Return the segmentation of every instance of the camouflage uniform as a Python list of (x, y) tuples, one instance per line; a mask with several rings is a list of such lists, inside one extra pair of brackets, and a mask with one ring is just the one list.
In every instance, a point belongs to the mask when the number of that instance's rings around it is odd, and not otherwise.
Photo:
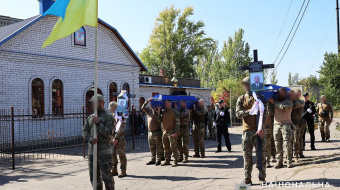
[[(111, 142), (112, 140), (115, 123), (114, 117), (103, 109), (98, 111), (98, 117), (100, 121), (97, 125), (97, 137), (98, 141), (97, 146), (97, 153), (98, 157), (97, 164), (97, 189), (99, 190), (103, 189), (102, 185), (102, 181), (104, 181), (106, 190), (113, 190), (115, 187), (113, 176), (111, 174), (112, 163), (113, 163)], [(92, 117), (95, 115), (91, 114), (87, 119), (82, 131), (82, 135), (84, 139), (88, 141), (89, 144), (88, 149), (88, 154), (89, 158), (88, 162), (91, 184), (93, 181), (93, 148), (91, 142), (93, 135), (93, 128)]]
[[(293, 132), (292, 124), (290, 119), (293, 106), (293, 102), (289, 100), (284, 100), (286, 101), (279, 102), (275, 102), (275, 115), (274, 132), (274, 136), (276, 151), (276, 158), (278, 163), (282, 164), (283, 162), (283, 153), (285, 152), (287, 156), (287, 164), (291, 164), (292, 162), (292, 147), (291, 140), (292, 140), (291, 136)], [(283, 115), (283, 111), (285, 113), (288, 118), (289, 116), (289, 121), (285, 122), (280, 122), (279, 117)]]
[(189, 132), (189, 121), (190, 113), (188, 109), (182, 109), (179, 111), (180, 123), (180, 127), (179, 132), (177, 138), (177, 147), (181, 156), (179, 158), (183, 159), (183, 153), (186, 159), (189, 155), (189, 141), (190, 137)]
[(148, 140), (149, 146), (151, 153), (151, 161), (154, 162), (156, 161), (156, 153), (157, 155), (157, 161), (160, 162), (164, 155), (164, 152), (162, 140), (162, 136), (161, 123), (159, 119), (158, 121), (158, 113), (153, 111), (151, 108), (147, 107), (148, 101), (147, 101), (142, 105), (141, 110), (147, 114), (148, 122), (148, 131), (149, 129), (148, 136)]
[(266, 147), (266, 157), (267, 165), (270, 161), (270, 159), (273, 154), (273, 148), (275, 152), (275, 146), (272, 146), (273, 138), (273, 134), (274, 116), (274, 112), (275, 112), (274, 108), (274, 104), (272, 104), (269, 102), (267, 102), (266, 105), (266, 107), (268, 114), (265, 124), (265, 137)]
[(192, 134), (194, 145), (194, 149), (195, 155), (199, 155), (199, 152), (201, 152), (201, 157), (205, 157), (205, 148), (204, 144), (205, 132), (205, 121), (204, 123), (206, 111), (204, 108), (197, 108), (193, 110), (192, 109), (191, 116), (193, 123)]
[(180, 125), (180, 123), (179, 114), (177, 110), (173, 109), (164, 109), (161, 114), (157, 116), (158, 120), (163, 123), (162, 124), (163, 135), (162, 136), (163, 145), (165, 157), (166, 162), (169, 162), (171, 157), (171, 151), (173, 155), (173, 156), (175, 160), (175, 163), (177, 163), (178, 157), (177, 140), (177, 136), (172, 138), (172, 134), (177, 133), (178, 133)]
[(207, 111), (208, 123), (208, 128), (210, 136), (210, 138), (215, 140), (216, 138), (216, 132), (213, 126), (213, 122), (214, 112), (212, 109), (211, 111)]
[(302, 154), (300, 152), (301, 148), (301, 144), (303, 144), (302, 140), (303, 136), (302, 138), (303, 133), (301, 132), (304, 132), (302, 128), (304, 127), (302, 120), (302, 114), (304, 105), (304, 101), (302, 100), (294, 100), (293, 103), (293, 108), (291, 116), (292, 121), (295, 126), (294, 132), (293, 136), (294, 136), (293, 142), (294, 152), (294, 157), (296, 158), (300, 155)]
[[(321, 135), (321, 136), (323, 140), (327, 139), (326, 140), (330, 139), (330, 132), (329, 130), (330, 122), (333, 118), (333, 110), (332, 105), (328, 102), (324, 103), (318, 103), (317, 106), (319, 118), (319, 123)], [(330, 113), (329, 114), (327, 117), (324, 117), (321, 115), (322, 111), (326, 111)]]
[[(256, 119), (256, 115), (250, 115), (249, 112), (253, 105), (256, 101), (251, 94), (247, 93), (238, 98), (236, 105), (236, 116), (243, 119), (242, 147), (243, 151), (244, 164), (245, 180), (251, 179), (251, 176), (253, 167), (253, 163), (252, 152), (254, 146), (256, 153), (256, 158), (258, 158), (258, 149), (261, 148), (262, 164), (262, 168), (258, 168), (259, 170), (259, 179), (265, 179), (266, 175), (266, 148), (266, 141), (265, 143), (266, 138), (265, 129), (264, 132), (264, 136), (262, 140), (262, 147), (258, 147), (257, 135), (256, 134), (257, 130)], [(263, 117), (263, 129), (267, 118), (267, 110), (265, 109)]]
[(118, 142), (115, 147), (114, 145), (113, 157), (114, 163), (113, 161), (114, 170), (118, 169), (117, 168), (118, 163), (117, 152), (118, 151), (120, 163), (120, 168), (123, 174), (124, 172), (125, 174), (127, 167), (127, 160), (125, 152), (126, 142), (124, 136), (124, 132), (126, 123), (127, 122), (123, 121), (120, 127), (118, 132), (116, 132), (114, 139), (117, 139), (118, 141)]

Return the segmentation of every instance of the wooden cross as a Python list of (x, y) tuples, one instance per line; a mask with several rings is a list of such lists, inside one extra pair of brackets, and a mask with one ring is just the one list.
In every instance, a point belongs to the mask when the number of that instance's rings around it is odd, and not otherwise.
[(260, 72), (264, 70), (262, 69), (265, 69), (274, 68), (274, 64), (269, 64), (263, 65), (263, 61), (258, 61), (258, 53), (256, 49), (254, 51), (253, 49), (254, 58), (254, 62), (250, 62), (248, 66), (240, 66), (239, 65), (238, 70), (249, 70), (249, 72)]

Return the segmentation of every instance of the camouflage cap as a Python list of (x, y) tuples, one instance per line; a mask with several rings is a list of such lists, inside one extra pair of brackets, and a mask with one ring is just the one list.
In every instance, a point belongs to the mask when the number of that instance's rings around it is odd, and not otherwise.
[[(100, 101), (104, 101), (104, 97), (100, 94), (97, 94), (97, 100)], [(95, 98), (95, 96), (94, 96), (88, 101), (90, 102), (94, 102)]]
[(249, 83), (250, 79), (249, 77), (245, 77), (242, 81), (241, 84), (249, 84), (250, 82)]

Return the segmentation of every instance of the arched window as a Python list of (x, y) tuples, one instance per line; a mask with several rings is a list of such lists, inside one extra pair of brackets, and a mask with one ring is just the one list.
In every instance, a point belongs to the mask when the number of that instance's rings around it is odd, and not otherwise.
[(74, 33), (74, 45), (85, 46), (86, 46), (86, 32), (84, 28), (85, 27), (81, 27), (80, 29), (75, 32)]
[[(91, 89), (87, 91), (85, 99), (86, 105), (86, 113), (91, 113), (92, 115), (93, 111), (93, 110), (91, 102), (88, 101), (94, 96), (94, 91)], [(98, 88), (97, 91), (97, 93), (103, 95), (102, 91)]]
[(42, 79), (38, 78), (34, 78), (32, 82), (32, 115), (34, 115), (36, 117), (41, 117), (44, 113), (44, 87)]
[(117, 88), (117, 84), (113, 82), (111, 84), (110, 82), (109, 91), (110, 102), (115, 101), (117, 102), (117, 92), (118, 92)]
[(52, 86), (52, 114), (55, 115), (62, 115), (63, 113), (63, 88), (62, 81), (58, 79), (57, 79), (53, 81)]
[[(122, 89), (122, 90), (126, 90), (127, 91), (127, 95), (131, 94), (130, 93), (130, 87), (128, 83), (124, 83)], [(129, 97), (128, 105), (129, 111), (130, 109), (130, 99)]]
[(143, 97), (142, 96), (139, 100), (139, 103), (140, 111), (142, 106), (145, 102), (145, 98)]

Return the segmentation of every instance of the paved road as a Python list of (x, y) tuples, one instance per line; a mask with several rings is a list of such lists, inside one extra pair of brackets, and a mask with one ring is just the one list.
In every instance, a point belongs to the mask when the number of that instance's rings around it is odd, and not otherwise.
[[(146, 166), (145, 163), (149, 161), (149, 153), (147, 149), (142, 149), (128, 153), (128, 177), (121, 179), (115, 177), (116, 185), (116, 189), (223, 189), (235, 189), (235, 184), (240, 183), (243, 179), (243, 161), (241, 147), (241, 127), (230, 129), (233, 153), (222, 152), (218, 154), (214, 153), (216, 143), (211, 140), (206, 140), (207, 153), (207, 157), (203, 159), (199, 158), (190, 158), (189, 163), (185, 164), (181, 164), (175, 168), (168, 166)], [(0, 170), (0, 189), (12, 190), (29, 189), (49, 189), (53, 190), (80, 189), (91, 189), (88, 173), (87, 165), (87, 161), (78, 156), (64, 156), (54, 159), (49, 159), (31, 162), (24, 165), (19, 165), (15, 171), (5, 170)], [(309, 144), (306, 146), (307, 150), (305, 152), (306, 158), (294, 167), (290, 169), (286, 168), (279, 169), (269, 168), (267, 171), (267, 182), (298, 182), (300, 186), (300, 181), (305, 186), (313, 182), (317, 185), (318, 183), (329, 184), (330, 188), (325, 189), (340, 189), (340, 132), (335, 130), (335, 122), (340, 122), (337, 118), (331, 127), (331, 134), (332, 138), (330, 143), (320, 143), (320, 132), (316, 130), (317, 151), (310, 151)], [(275, 186), (261, 187), (257, 178), (258, 172), (254, 166), (253, 177), (254, 184), (251, 189), (271, 189)], [(303, 189), (312, 189), (313, 185)], [(191, 143), (191, 154), (193, 154)], [(306, 139), (309, 141), (309, 134)]]

